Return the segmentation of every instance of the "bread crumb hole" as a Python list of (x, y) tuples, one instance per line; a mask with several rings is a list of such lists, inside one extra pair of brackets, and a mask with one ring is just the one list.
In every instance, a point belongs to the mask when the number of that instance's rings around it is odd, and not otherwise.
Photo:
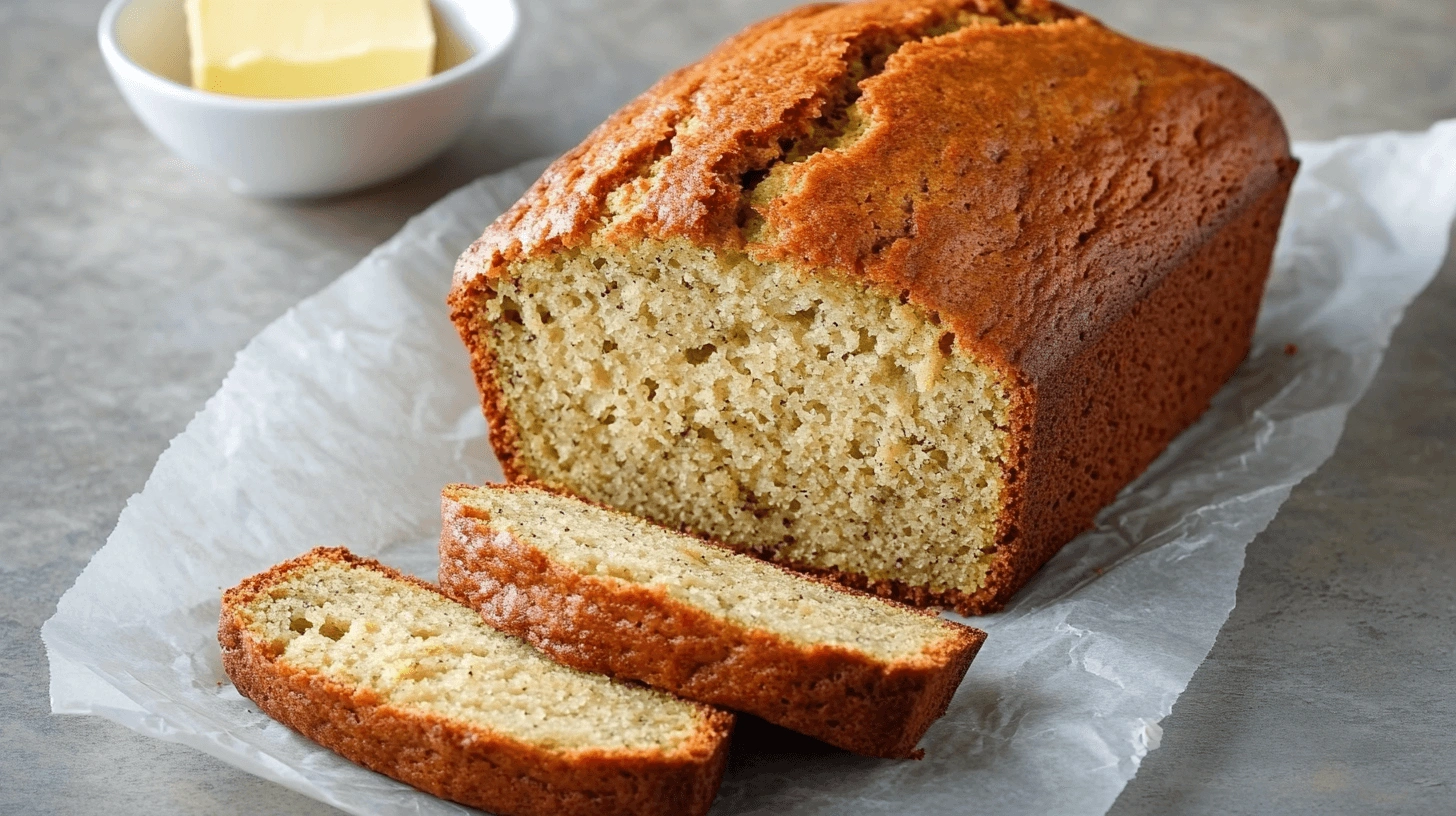
[(873, 351), (875, 347), (875, 340), (867, 328), (860, 328), (858, 332), (858, 343), (856, 349), (856, 353), (862, 354)]
[(688, 363), (694, 365), (699, 365), (707, 361), (717, 350), (716, 345), (709, 343), (698, 347), (689, 349), (685, 353), (685, 357)]

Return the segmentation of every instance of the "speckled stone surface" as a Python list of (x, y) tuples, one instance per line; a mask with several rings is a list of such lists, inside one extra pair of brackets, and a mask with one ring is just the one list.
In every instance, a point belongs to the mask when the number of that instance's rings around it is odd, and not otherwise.
[[(127, 497), (140, 489), (158, 455), (218, 386), (238, 348), (288, 306), (325, 285), (427, 204), (479, 174), (567, 146), (624, 100), (589, 97), (571, 79), (585, 71), (613, 70), (639, 89), (745, 23), (787, 3), (696, 0), (691, 25), (663, 25), (653, 13), (663, 0), (525, 0), (531, 26), (503, 95), (461, 146), (407, 179), (346, 198), (301, 205), (245, 200), (171, 156), (134, 120), (105, 74), (93, 37), (101, 0), (0, 0), (0, 813), (321, 814), (335, 811), (188, 749), (141, 737), (105, 720), (50, 716), (39, 627), (113, 525)], [(1165, 738), (1111, 811), (1119, 816), (1172, 813), (1456, 813), (1456, 353), (1456, 261), (1449, 259), (1434, 283), (1412, 306), (1368, 395), (1354, 411), (1336, 456), (1295, 491), (1270, 528), (1250, 545), (1236, 609), (1210, 655), (1163, 725)], [(1389, 128), (1416, 129), (1456, 114), (1456, 4), (1448, 0), (1228, 0), (1092, 0), (1083, 7), (1138, 37), (1203, 54), (1243, 74), (1272, 96), (1298, 139)], [(542, 23), (593, 10), (594, 27)], [(634, 54), (632, 59), (603, 63), (604, 50)]]

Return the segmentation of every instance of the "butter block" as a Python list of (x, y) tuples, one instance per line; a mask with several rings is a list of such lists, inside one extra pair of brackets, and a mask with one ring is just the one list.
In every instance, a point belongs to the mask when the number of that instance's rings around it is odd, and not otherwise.
[(436, 40), (428, 0), (185, 0), (193, 86), (201, 90), (248, 97), (295, 98), (341, 95), (377, 90), (423, 79), (432, 73)]

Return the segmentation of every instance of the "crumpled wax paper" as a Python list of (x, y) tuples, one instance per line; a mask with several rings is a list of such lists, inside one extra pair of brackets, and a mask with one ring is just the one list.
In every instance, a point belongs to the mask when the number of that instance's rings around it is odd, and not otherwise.
[[(1292, 487), (1332, 454), (1348, 411), (1368, 385), (1403, 309), (1431, 278), (1444, 256), (1456, 201), (1456, 119), (1421, 134), (1383, 134), (1297, 146), (1304, 164), (1295, 185), (1251, 355), (1201, 419), (1099, 516), (1097, 528), (1069, 544), (1001, 614), (975, 620), (990, 636), (943, 719), (925, 737), (923, 762), (862, 759), (753, 722), (742, 728), (715, 813), (1103, 814), (1160, 738), (1160, 726), (1231, 611), (1246, 545), (1270, 521)], [(220, 592), (246, 576), (319, 544), (342, 544), (428, 578), (434, 575), (441, 485), (499, 478), (463, 350), (442, 306), (455, 257), (542, 169), (538, 162), (474, 182), (434, 205), (329, 287), (290, 310), (247, 345), (216, 395), (162, 455), (143, 491), (129, 501), (114, 531), (44, 627), (54, 711), (104, 716), (141, 732), (188, 745), (348, 812), (382, 814), (466, 812), (352, 764), (267, 718), (235, 691), (222, 671), (215, 634)]]

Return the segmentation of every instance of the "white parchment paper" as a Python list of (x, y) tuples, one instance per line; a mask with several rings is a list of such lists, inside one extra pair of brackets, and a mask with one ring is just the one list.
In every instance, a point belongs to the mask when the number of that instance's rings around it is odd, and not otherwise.
[[(926, 736), (923, 762), (861, 759), (753, 722), (742, 728), (715, 814), (868, 813), (1096, 814), (1104, 813), (1160, 736), (1159, 724), (1211, 647), (1232, 606), (1246, 545), (1270, 521), (1292, 487), (1333, 453), (1348, 410), (1368, 385), (1403, 309), (1430, 279), (1443, 257), (1456, 203), (1456, 120), (1419, 134), (1386, 134), (1297, 146), (1305, 163), (1296, 182), (1252, 354), (1207, 413), (1101, 515), (1096, 529), (1072, 542), (1002, 614), (976, 620), (991, 636), (945, 716)], [(221, 669), (215, 634), (220, 592), (245, 576), (319, 544), (340, 544), (433, 579), (439, 490), (446, 482), (498, 479), (466, 360), (443, 306), (454, 258), (541, 170), (539, 162), (480, 180), (437, 203), (328, 288), (298, 305), (248, 343), (217, 394), (162, 456), (141, 494), (131, 498), (114, 531), (44, 627), (54, 711), (104, 716), (143, 733), (186, 744), (351, 813), (406, 814), (465, 811), (353, 765), (270, 720), (234, 691)]]

